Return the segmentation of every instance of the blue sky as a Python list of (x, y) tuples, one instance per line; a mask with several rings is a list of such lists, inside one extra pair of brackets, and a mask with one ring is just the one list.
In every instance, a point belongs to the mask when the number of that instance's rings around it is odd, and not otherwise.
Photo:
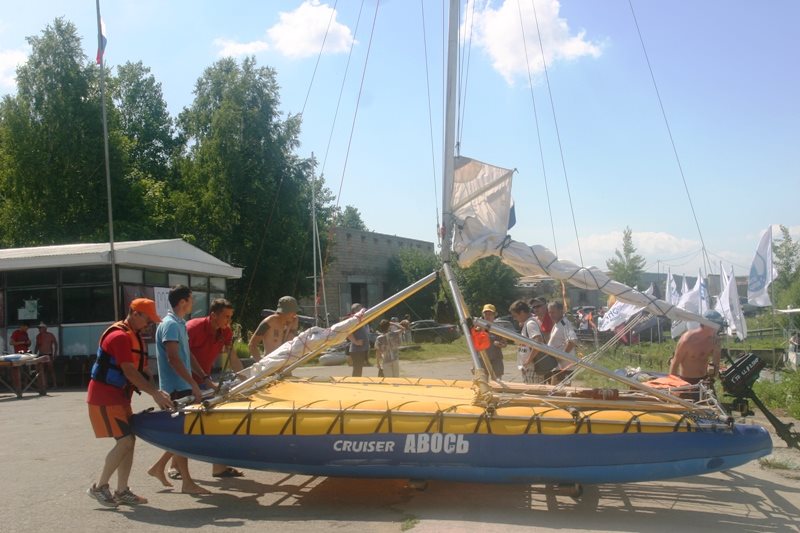
[[(530, 0), (498, 0), (464, 5), (468, 18), (461, 30), (471, 36), (460, 153), (518, 171), (513, 181), (518, 224), (511, 232), (515, 240), (557, 248), (560, 257), (580, 262), (572, 216), (573, 209), (584, 264), (601, 266), (621, 244), (622, 229), (630, 225), (638, 252), (646, 257), (648, 270), (693, 274), (700, 264), (700, 238), (627, 0), (569, 1), (535, 0), (551, 86), (544, 79)], [(341, 187), (340, 204), (357, 206), (370, 230), (435, 242), (436, 211), (442, 207), (433, 189), (441, 190), (442, 58), (442, 7), (440, 1), (424, 0), (433, 140), (429, 120), (421, 3), (408, 0), (365, 0), (358, 29), (355, 25), (362, 2), (340, 0), (312, 86), (312, 74), (335, 1), (106, 0), (101, 6), (108, 37), (106, 60), (110, 67), (140, 59), (160, 81), (172, 115), (191, 104), (193, 85), (204, 69), (223, 56), (255, 55), (259, 65), (276, 68), (284, 113), (300, 113), (307, 98), (299, 153), (325, 160), (324, 177), (334, 193)], [(771, 224), (784, 224), (800, 238), (800, 70), (798, 66), (800, 2), (724, 0), (656, 2), (632, 1), (714, 273), (720, 260), (745, 275), (762, 231)], [(0, 13), (0, 94), (14, 93), (14, 67), (30, 53), (24, 37), (37, 34), (58, 15), (76, 24), (90, 59), (96, 52), (95, 2), (91, 0), (42, 0), (19, 4)], [(353, 52), (335, 127), (333, 118), (352, 41)], [(530, 86), (518, 10), (522, 9), (532, 80)], [(544, 162), (540, 157), (531, 94), (536, 103)], [(351, 141), (351, 129), (363, 73), (363, 87)], [(542, 167), (544, 163), (550, 199), (548, 204)], [(573, 202), (569, 205), (564, 168)], [(552, 107), (562, 145), (557, 142)], [(378, 6), (370, 49), (370, 30)]]

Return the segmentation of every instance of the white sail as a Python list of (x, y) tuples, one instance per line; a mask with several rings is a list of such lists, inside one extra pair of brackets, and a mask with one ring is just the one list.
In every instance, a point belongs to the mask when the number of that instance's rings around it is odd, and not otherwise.
[(541, 245), (530, 246), (513, 240), (506, 234), (511, 206), (511, 171), (460, 157), (456, 163), (452, 196), (454, 224), (453, 251), (457, 254), (459, 266), (467, 267), (480, 258), (498, 255), (502, 261), (524, 276), (549, 277), (588, 290), (599, 290), (623, 302), (642, 307), (652, 314), (678, 320), (695, 321), (716, 329), (717, 325), (694, 313), (684, 310), (613, 280), (596, 267), (582, 267), (566, 260), (559, 260), (553, 252)]

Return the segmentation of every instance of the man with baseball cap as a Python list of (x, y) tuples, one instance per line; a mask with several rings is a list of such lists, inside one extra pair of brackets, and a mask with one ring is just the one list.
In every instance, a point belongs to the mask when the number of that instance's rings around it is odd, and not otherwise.
[[(97, 438), (113, 437), (116, 441), (115, 445), (107, 455), (99, 479), (87, 490), (87, 494), (104, 506), (115, 507), (120, 504), (134, 505), (147, 503), (146, 499), (133, 493), (128, 486), (128, 481), (133, 459), (135, 439), (131, 429), (131, 396), (134, 391), (142, 391), (150, 395), (161, 409), (171, 408), (173, 404), (168, 395), (156, 387), (147, 368), (147, 345), (139, 335), (149, 324), (161, 322), (153, 300), (138, 297), (132, 301), (126, 318), (111, 325), (100, 338), (96, 361), (92, 369), (87, 398), (90, 421)], [(117, 490), (112, 494), (109, 488), (109, 479), (117, 471)]]
[[(291, 296), (283, 296), (278, 301), (276, 313), (265, 318), (257, 327), (248, 344), (250, 356), (256, 359), (260, 359), (274, 350), (287, 341), (297, 336), (299, 326), (298, 311), (298, 302)], [(263, 354), (259, 348), (259, 344), (263, 345)]]
[[(486, 354), (488, 358), (494, 374), (497, 379), (501, 379), (504, 373), (504, 368), (502, 348), (507, 347), (507, 342), (502, 338), (490, 332), (489, 335), (490, 345), (486, 350)], [(482, 309), (482, 318), (487, 321), (493, 323), (497, 316), (496, 309), (493, 304), (485, 304)], [(483, 360), (480, 359), (481, 366), (483, 366)]]

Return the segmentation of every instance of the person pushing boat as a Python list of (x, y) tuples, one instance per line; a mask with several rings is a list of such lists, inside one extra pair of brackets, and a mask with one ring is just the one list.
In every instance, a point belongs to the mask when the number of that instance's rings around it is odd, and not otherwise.
[[(279, 299), (275, 314), (269, 316), (262, 320), (251, 337), (248, 344), (250, 356), (256, 360), (260, 359), (264, 356), (269, 354), (284, 343), (296, 337), (299, 329), (298, 308), (297, 300), (291, 296), (284, 296)], [(263, 352), (258, 348), (263, 345)]]

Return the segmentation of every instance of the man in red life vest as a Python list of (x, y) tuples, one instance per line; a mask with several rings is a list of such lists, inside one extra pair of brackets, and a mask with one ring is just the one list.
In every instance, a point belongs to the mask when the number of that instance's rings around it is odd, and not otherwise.
[[(154, 385), (146, 368), (147, 348), (139, 333), (152, 322), (160, 322), (154, 300), (139, 298), (131, 302), (129, 312), (125, 319), (110, 326), (100, 337), (97, 360), (92, 369), (91, 378), (88, 388), (87, 401), (90, 420), (97, 439), (112, 437), (116, 440), (115, 445), (107, 455), (99, 479), (87, 490), (87, 494), (104, 506), (115, 507), (120, 504), (134, 505), (147, 503), (146, 499), (133, 493), (128, 486), (128, 480), (132, 465), (135, 441), (130, 422), (132, 414), (131, 397), (135, 389), (149, 394), (160, 408), (167, 409), (173, 406), (168, 394), (160, 390)], [(117, 491), (112, 495), (109, 489), (109, 479), (117, 471)]]

